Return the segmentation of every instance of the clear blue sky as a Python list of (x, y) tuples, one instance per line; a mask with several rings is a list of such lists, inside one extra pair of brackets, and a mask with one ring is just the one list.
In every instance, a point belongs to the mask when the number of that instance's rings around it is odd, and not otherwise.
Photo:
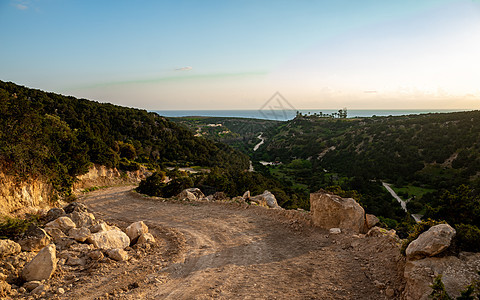
[(136, 1), (0, 0), (0, 79), (36, 88), (89, 99), (149, 109), (257, 109), (278, 90), (297, 108), (420, 108), (480, 109), (480, 1), (422, 0), (364, 0), (239, 1)]

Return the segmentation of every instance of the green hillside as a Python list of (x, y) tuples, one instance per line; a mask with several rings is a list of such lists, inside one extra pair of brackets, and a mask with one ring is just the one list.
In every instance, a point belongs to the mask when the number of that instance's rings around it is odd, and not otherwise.
[(141, 110), (50, 93), (24, 87), (12, 83), (0, 81), (0, 163), (4, 171), (25, 178), (31, 176), (43, 175), (49, 178), (59, 192), (68, 193), (76, 175), (85, 173), (90, 163), (97, 163), (112, 167), (134, 169), (141, 163), (156, 167), (163, 165), (195, 165), (243, 170), (248, 168), (248, 157), (224, 144), (193, 136), (192, 132), (156, 114)]

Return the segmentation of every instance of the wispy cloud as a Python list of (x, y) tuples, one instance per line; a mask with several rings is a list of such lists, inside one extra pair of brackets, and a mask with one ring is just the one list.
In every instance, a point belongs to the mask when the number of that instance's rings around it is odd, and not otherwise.
[(184, 67), (183, 67), (175, 69), (175, 71), (189, 71), (193, 69), (191, 66), (186, 66)]
[(194, 75), (191, 74), (187, 75), (156, 77), (158, 78), (150, 78), (135, 80), (118, 81), (101, 83), (80, 87), (76, 87), (76, 89), (93, 88), (105, 87), (112, 86), (122, 85), (143, 84), (161, 83), (170, 82), (180, 82), (202, 80), (211, 80), (234, 79), (249, 78), (251, 77), (264, 76), (269, 73), (265, 71), (258, 71), (256, 72), (225, 73), (196, 74)]
[(29, 1), (21, 0), (14, 0), (12, 3), (12, 5), (16, 8), (20, 10), (27, 10), (29, 7)]

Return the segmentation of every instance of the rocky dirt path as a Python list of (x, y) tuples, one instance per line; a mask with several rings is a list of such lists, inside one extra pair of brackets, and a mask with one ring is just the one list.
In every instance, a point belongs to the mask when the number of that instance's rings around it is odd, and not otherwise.
[(139, 260), (134, 259), (119, 265), (108, 272), (100, 272), (75, 282), (67, 296), (82, 299), (114, 298), (119, 299), (342, 299), (385, 299), (390, 297), (397, 298), (403, 287), (398, 249), (385, 239), (373, 238), (345, 234), (330, 235), (325, 231), (310, 226), (297, 220), (289, 219), (277, 211), (258, 207), (230, 204), (195, 202), (164, 202), (142, 197), (131, 191), (132, 187), (115, 187), (90, 193), (81, 200), (100, 218), (124, 226), (143, 219), (160, 242), (157, 250)]

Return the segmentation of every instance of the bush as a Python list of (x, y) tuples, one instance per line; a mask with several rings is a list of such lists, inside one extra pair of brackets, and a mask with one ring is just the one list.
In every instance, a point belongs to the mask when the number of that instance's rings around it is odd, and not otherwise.
[(136, 190), (140, 193), (145, 194), (151, 196), (155, 196), (162, 197), (163, 195), (162, 190), (166, 185), (164, 182), (165, 177), (165, 173), (161, 172), (155, 172), (150, 176), (140, 182), (139, 185)]
[(4, 216), (2, 221), (0, 223), (0, 239), (4, 239), (6, 238), (10, 239), (14, 239), (22, 236), (28, 229), (32, 225), (36, 225), (40, 223), (39, 216), (35, 215), (29, 215), (26, 219), (7, 217), (9, 216)]
[(480, 252), (480, 230), (477, 226), (468, 224), (459, 224), (454, 226), (457, 232), (456, 237), (457, 244), (461, 250), (475, 252)]

